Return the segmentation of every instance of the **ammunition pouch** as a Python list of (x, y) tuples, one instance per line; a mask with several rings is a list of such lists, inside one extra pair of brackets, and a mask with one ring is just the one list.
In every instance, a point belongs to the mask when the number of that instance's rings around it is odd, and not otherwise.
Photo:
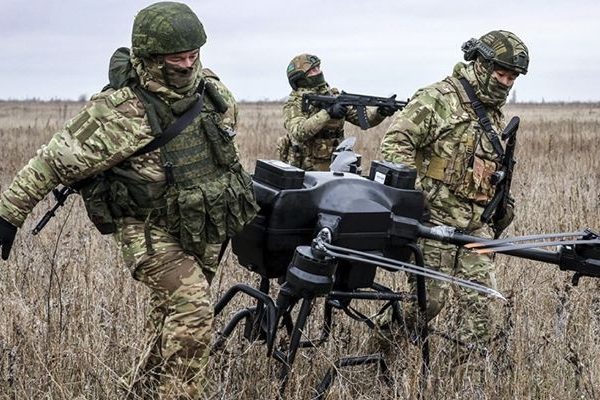
[(312, 159), (319, 160), (330, 160), (335, 147), (339, 144), (339, 140), (335, 139), (314, 139), (311, 144), (310, 151)]
[[(80, 190), (89, 217), (99, 231), (103, 234), (115, 233), (116, 227), (115, 220), (125, 217), (132, 217), (153, 224), (164, 226), (170, 234), (179, 237), (183, 249), (194, 254), (203, 254), (207, 244), (218, 244), (235, 235), (255, 216), (258, 209), (256, 205), (250, 176), (237, 163), (220, 179), (195, 187), (182, 189), (171, 186), (167, 189), (166, 195), (152, 196), (158, 200), (152, 201), (137, 199), (138, 195), (135, 185), (126, 184), (120, 180), (107, 179), (105, 175), (99, 175), (82, 186)], [(159, 185), (164, 188), (164, 184)]]
[(226, 131), (220, 127), (218, 123), (211, 118), (212, 115), (202, 119), (202, 127), (206, 133), (206, 134), (212, 154), (217, 165), (226, 167), (230, 166), (236, 162), (238, 158), (233, 140), (234, 135), (233, 131)]
[(79, 193), (82, 197), (88, 216), (91, 221), (101, 234), (109, 234), (114, 233), (116, 229), (115, 220), (110, 208), (110, 183), (104, 177), (104, 175), (100, 175), (86, 182), (79, 189)]
[(309, 151), (311, 158), (320, 161), (326, 160), (330, 163), (333, 152), (343, 138), (344, 133), (343, 130), (322, 130), (314, 136), (310, 143)]
[(162, 198), (165, 186), (161, 183), (141, 183), (121, 178), (116, 179), (108, 172), (88, 180), (78, 189), (83, 199), (88, 216), (92, 222), (101, 234), (110, 234), (116, 231), (115, 220), (125, 217), (133, 217), (140, 220), (145, 220), (151, 213), (154, 218), (165, 215), (165, 202)]
[(221, 179), (196, 187), (184, 189), (170, 188), (167, 197), (167, 230), (172, 234), (179, 237), (183, 249), (195, 254), (203, 254), (207, 244), (219, 244), (240, 232), (246, 223), (253, 219), (258, 209), (254, 200), (251, 178), (240, 166), (239, 171), (235, 171), (235, 167)]
[(432, 156), (429, 163), (426, 167), (424, 175), (448, 185), (453, 193), (458, 196), (475, 202), (479, 204), (484, 204), (493, 197), (495, 190), (495, 186), (491, 182), (491, 176), (497, 171), (497, 166), (494, 161), (488, 160), (475, 156), (473, 159), (473, 165), (465, 168), (457, 163), (453, 160)]

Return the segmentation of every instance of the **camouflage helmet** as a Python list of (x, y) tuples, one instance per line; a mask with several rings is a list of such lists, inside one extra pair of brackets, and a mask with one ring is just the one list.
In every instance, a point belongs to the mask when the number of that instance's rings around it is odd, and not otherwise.
[(493, 64), (522, 74), (526, 74), (528, 70), (529, 58), (528, 48), (516, 35), (510, 32), (501, 30), (496, 30), (485, 34), (479, 39), (471, 39), (462, 45), (462, 49), (465, 61), (471, 61), (479, 58), (484, 62)]
[(147, 57), (153, 55), (176, 53), (200, 48), (206, 41), (206, 36), (203, 26), (194, 12), (185, 4), (174, 2), (158, 2), (139, 11), (134, 20), (132, 32), (132, 52), (140, 57)]
[(321, 60), (317, 56), (305, 53), (293, 57), (288, 66), (286, 71), (289, 83), (294, 90), (298, 88), (297, 83), (300, 79), (306, 78), (306, 73), (311, 69), (316, 66), (320, 66)]

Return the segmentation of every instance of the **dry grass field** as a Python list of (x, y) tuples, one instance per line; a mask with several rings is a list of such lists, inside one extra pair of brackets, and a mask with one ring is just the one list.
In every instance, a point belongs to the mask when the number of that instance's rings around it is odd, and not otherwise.
[[(0, 399), (119, 399), (118, 379), (131, 367), (142, 347), (147, 290), (129, 276), (110, 237), (102, 237), (87, 220), (80, 199), (73, 196), (38, 237), (28, 233), (53, 201), (49, 198), (42, 201), (20, 230), (9, 261), (0, 263)], [(600, 399), (600, 281), (584, 277), (576, 288), (570, 284), (571, 275), (551, 265), (502, 256), (497, 258), (499, 290), (511, 298), (508, 304), (496, 303), (495, 312), (499, 326), (508, 334), (499, 363), (488, 363), (486, 383), (478, 388), (462, 388), (444, 367), (440, 352), (447, 343), (434, 338), (432, 345), (432, 372), (428, 388), (419, 394), (420, 365), (418, 348), (405, 342), (388, 355), (394, 385), (386, 385), (375, 366), (342, 369), (330, 392), (329, 399), (408, 399), (417, 397), (447, 399)], [(575, 104), (510, 105), (506, 114), (522, 116), (517, 153), (518, 161), (513, 186), (517, 215), (509, 235), (576, 230), (583, 227), (600, 228), (600, 164), (598, 148), (600, 144), (600, 105)], [(0, 102), (0, 190), (4, 190), (20, 167), (81, 107), (81, 103), (55, 102)], [(264, 345), (247, 343), (237, 330), (227, 343), (226, 350), (213, 358), (209, 373), (217, 388), (214, 399), (276, 399), (278, 363), (266, 358)], [(314, 386), (340, 356), (364, 354), (368, 349), (369, 329), (338, 314), (332, 340), (318, 349), (300, 350), (288, 385), (287, 399), (312, 399)], [(241, 104), (238, 144), (246, 167), (252, 171), (256, 158), (275, 158), (275, 140), (283, 131), (279, 104)], [(259, 278), (239, 266), (229, 252), (211, 289), (214, 300), (236, 282), (257, 283)], [(388, 122), (366, 132), (349, 126), (347, 136), (357, 136), (357, 151), (363, 155), (364, 170), (377, 155), (377, 149)], [(240, 296), (215, 321), (221, 327), (236, 310), (253, 302)], [(309, 337), (316, 336), (320, 325), (318, 306), (309, 324)], [(402, 284), (404, 276), (387, 274), (380, 279)], [(377, 309), (372, 304), (358, 304), (363, 313)], [(436, 327), (445, 327), (443, 314), (435, 322)]]

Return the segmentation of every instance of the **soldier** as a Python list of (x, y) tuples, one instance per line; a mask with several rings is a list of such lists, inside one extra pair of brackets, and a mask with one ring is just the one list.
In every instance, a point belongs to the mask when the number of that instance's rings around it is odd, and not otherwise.
[[(481, 215), (488, 201), (493, 197), (495, 189), (489, 178), (499, 168), (503, 150), (496, 133), (501, 131), (505, 125), (502, 108), (506, 102), (508, 94), (518, 76), (527, 73), (529, 58), (528, 49), (522, 41), (511, 32), (496, 30), (483, 35), (479, 40), (473, 38), (463, 45), (464, 57), (469, 64), (459, 63), (454, 67), (453, 74), (442, 81), (421, 89), (417, 92), (403, 111), (397, 115), (383, 138), (381, 149), (384, 159), (416, 168), (418, 172), (417, 187), (425, 192), (431, 209), (431, 223), (435, 225), (451, 225), (465, 232), (479, 236), (490, 237), (493, 231), (502, 232), (513, 220), (513, 204), (510, 204), (504, 219), (488, 226), (481, 222)], [(487, 255), (482, 255), (451, 245), (428, 240), (422, 242), (426, 265), (489, 286), (495, 286), (493, 259)], [(489, 344), (492, 322), (490, 316), (488, 300), (472, 292), (457, 290), (457, 305), (455, 316), (457, 338), (466, 344), (477, 344), (484, 347)], [(428, 280), (428, 308), (426, 317), (428, 321), (440, 312), (448, 296), (448, 286), (438, 281)], [(414, 327), (416, 318), (414, 308), (410, 308), (405, 316), (407, 327)], [(457, 349), (455, 361), (458, 365), (468, 356), (468, 352)], [(481, 108), (484, 115), (479, 118), (475, 108)], [(484, 106), (479, 107), (477, 100)]]
[(132, 33), (132, 50), (121, 48), (113, 55), (110, 65), (110, 85), (97, 95), (51, 139), (21, 171), (0, 198), (0, 242), (3, 260), (7, 260), (17, 230), (35, 205), (57, 184), (79, 186), (90, 219), (102, 233), (112, 233), (134, 278), (152, 289), (148, 327), (151, 339), (130, 384), (142, 398), (152, 397), (198, 399), (203, 393), (205, 365), (209, 356), (213, 311), (209, 296), (209, 286), (217, 268), (220, 245), (240, 230), (256, 213), (250, 176), (240, 166), (233, 139), (237, 116), (237, 107), (233, 96), (214, 73), (201, 67), (199, 48), (207, 41), (204, 29), (196, 14), (185, 4), (173, 2), (159, 2), (142, 9), (135, 17)]
[[(300, 54), (292, 59), (287, 68), (287, 75), (292, 91), (283, 108), (284, 118), (284, 126), (288, 133), (278, 139), (277, 146), (280, 160), (305, 170), (328, 171), (333, 152), (344, 137), (344, 122), (348, 121), (355, 125), (359, 125), (357, 112), (355, 108), (348, 109), (345, 105), (335, 104), (325, 109), (320, 109), (313, 106), (306, 113), (302, 111), (302, 96), (309, 93), (325, 95), (338, 95), (340, 91), (328, 85), (320, 68), (321, 61), (317, 56), (308, 54)], [(370, 126), (374, 126), (382, 122), (385, 117), (390, 116), (396, 111), (392, 108), (383, 106), (376, 109), (371, 107), (367, 109), (367, 119)]]

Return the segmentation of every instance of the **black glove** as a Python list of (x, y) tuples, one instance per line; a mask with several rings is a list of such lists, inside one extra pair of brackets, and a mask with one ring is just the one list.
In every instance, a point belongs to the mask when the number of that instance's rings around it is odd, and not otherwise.
[(2, 250), (1, 254), (2, 260), (7, 260), (17, 231), (17, 227), (16, 227), (2, 218), (0, 218), (0, 246)]
[(348, 111), (348, 107), (346, 105), (339, 103), (334, 103), (334, 104), (327, 108), (326, 110), (332, 119), (343, 119), (346, 115)]
[(393, 115), (396, 111), (397, 110), (393, 107), (389, 106), (380, 106), (377, 108), (377, 112), (382, 116), (385, 117), (389, 117)]
[(497, 236), (499, 236), (512, 222), (514, 218), (514, 208), (515, 202), (513, 198), (509, 196), (506, 209), (503, 217), (493, 223), (493, 229)]

